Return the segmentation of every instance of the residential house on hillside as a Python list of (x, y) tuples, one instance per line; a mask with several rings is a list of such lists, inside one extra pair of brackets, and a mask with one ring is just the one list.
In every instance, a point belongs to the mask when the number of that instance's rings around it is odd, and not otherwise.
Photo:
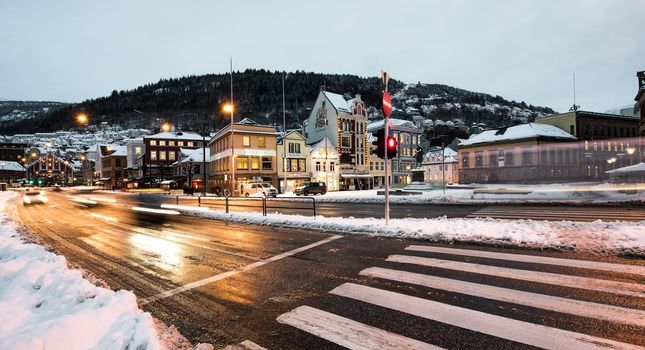
[(338, 167), (339, 176), (338, 187), (342, 190), (368, 189), (371, 177), (367, 163), (369, 148), (367, 142), (368, 135), (367, 128), (367, 109), (359, 94), (353, 99), (345, 99), (345, 96), (321, 90), (308, 118), (304, 123), (305, 135), (309, 144), (316, 144), (326, 138), (336, 150), (337, 156), (334, 163), (334, 167)]
[(278, 139), (276, 148), (277, 154), (278, 176), (280, 185), (278, 188), (281, 193), (291, 192), (297, 187), (311, 180), (311, 166), (310, 162), (311, 146), (308, 145), (304, 136), (297, 131), (293, 130)]

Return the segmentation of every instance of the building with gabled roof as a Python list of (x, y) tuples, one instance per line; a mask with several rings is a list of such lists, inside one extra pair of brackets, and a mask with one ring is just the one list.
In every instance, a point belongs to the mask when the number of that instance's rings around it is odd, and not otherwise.
[(308, 118), (304, 123), (305, 136), (309, 144), (315, 144), (322, 140), (327, 139), (336, 150), (338, 156), (334, 161), (339, 170), (339, 188), (343, 190), (366, 189), (370, 188), (371, 178), (367, 164), (369, 152), (367, 126), (368, 122), (366, 106), (359, 95), (352, 99), (347, 99), (342, 95), (322, 90), (319, 94)]

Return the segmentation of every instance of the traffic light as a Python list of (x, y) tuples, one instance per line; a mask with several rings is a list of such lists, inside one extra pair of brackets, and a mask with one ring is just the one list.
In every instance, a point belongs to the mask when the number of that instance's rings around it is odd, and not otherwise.
[(396, 157), (397, 155), (397, 145), (398, 143), (395, 137), (391, 136), (390, 135), (387, 139), (387, 153), (388, 159), (392, 159)]
[(375, 147), (372, 147), (371, 152), (373, 154), (380, 158), (384, 159), (385, 157), (385, 129), (381, 129), (377, 131), (372, 135), (377, 139), (371, 143)]

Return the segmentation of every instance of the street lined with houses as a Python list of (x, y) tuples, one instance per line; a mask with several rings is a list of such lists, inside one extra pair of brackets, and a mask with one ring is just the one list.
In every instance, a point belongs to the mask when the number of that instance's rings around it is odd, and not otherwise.
[[(414, 348), (448, 348), (463, 347), (494, 348), (556, 348), (566, 343), (571, 348), (584, 348), (589, 345), (631, 349), (645, 346), (641, 336), (645, 328), (645, 266), (642, 261), (583, 253), (490, 248), (465, 245), (459, 246), (326, 234), (308, 230), (258, 226), (180, 217), (161, 222), (137, 219), (128, 208), (153, 204), (158, 196), (120, 195), (117, 205), (105, 205), (79, 211), (67, 195), (51, 193), (48, 206), (19, 207), (16, 216), (74, 264), (90, 271), (114, 288), (134, 290), (142, 308), (161, 320), (173, 324), (193, 342), (209, 342), (217, 346), (260, 346), (267, 349), (290, 348), (365, 348), (403, 346)], [(89, 219), (101, 226), (86, 226), (84, 221)]]

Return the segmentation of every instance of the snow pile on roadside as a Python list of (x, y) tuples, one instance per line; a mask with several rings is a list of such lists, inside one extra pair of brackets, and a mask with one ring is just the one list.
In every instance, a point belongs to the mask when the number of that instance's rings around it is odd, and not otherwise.
[(319, 216), (314, 219), (308, 216), (288, 215), (273, 213), (265, 217), (260, 213), (231, 213), (227, 214), (222, 211), (180, 206), (168, 206), (190, 215), (215, 219), (262, 225), (292, 227), (372, 236), (427, 240), (439, 242), (450, 242), (454, 241), (526, 247), (586, 250), (594, 252), (645, 255), (645, 221), (637, 222), (588, 222), (552, 221), (451, 218), (418, 219), (414, 218), (391, 219), (390, 225), (386, 226), (383, 219), (369, 218), (353, 218), (323, 217)]
[(7, 220), (4, 211), (6, 201), (13, 197), (14, 193), (1, 193), (0, 198), (0, 295), (0, 349), (87, 349), (91, 348), (110, 349), (163, 349), (168, 340), (161, 341), (152, 316), (139, 309), (135, 295), (128, 291), (115, 292), (95, 285), (84, 279), (80, 270), (69, 269), (65, 257), (49, 252), (37, 244), (24, 242), (18, 233), (16, 224)]

